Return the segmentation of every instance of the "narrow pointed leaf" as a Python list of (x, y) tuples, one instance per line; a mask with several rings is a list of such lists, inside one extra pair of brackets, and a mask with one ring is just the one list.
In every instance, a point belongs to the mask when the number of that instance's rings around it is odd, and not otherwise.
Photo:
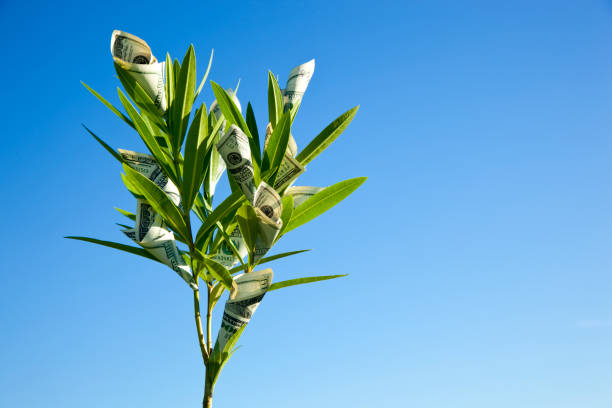
[(225, 287), (220, 283), (222, 282), (217, 282), (213, 287), (211, 294), (208, 301), (209, 303), (209, 308), (212, 310), (215, 306), (222, 295), (225, 289)]
[(189, 211), (191, 207), (204, 178), (206, 168), (205, 164), (208, 158), (206, 148), (206, 143), (208, 136), (208, 127), (206, 110), (206, 106), (202, 105), (197, 111), (188, 133), (185, 148), (185, 156), (183, 168), (183, 186), (182, 191), (184, 208)]
[(274, 283), (269, 287), (268, 291), (271, 291), (287, 287), (315, 282), (337, 278), (347, 276), (347, 273), (342, 275), (331, 275), (325, 276), (309, 277), (293, 279)]
[(108, 247), (120, 250), (126, 252), (144, 257), (156, 261), (161, 262), (144, 249), (110, 241), (106, 241), (93, 238), (78, 236), (66, 236), (65, 238), (69, 239), (78, 240)]
[(289, 111), (283, 115), (270, 136), (266, 147), (264, 153), (261, 170), (264, 177), (268, 174), (267, 180), (268, 184), (273, 185), (275, 176), (286, 152), (290, 134), (291, 126)]
[(171, 134), (174, 143), (173, 150), (175, 153), (179, 151), (187, 129), (190, 113), (194, 98), (196, 79), (195, 55), (193, 45), (190, 45), (181, 65), (175, 93), (175, 106), (173, 109), (173, 118)]
[(140, 192), (137, 185), (133, 183), (133, 181), (124, 174), (121, 174), (122, 182), (123, 180), (124, 184), (130, 193), (137, 199), (147, 199)]
[(294, 207), (294, 203), (293, 196), (289, 195), (285, 195), (282, 199), (282, 206), (281, 219), (283, 224), (279, 233), (276, 240), (277, 240), (283, 235), (284, 231), (289, 224), (293, 213)]
[(244, 203), (238, 210), (236, 213), (236, 218), (245, 244), (249, 251), (249, 261), (254, 250), (256, 237), (257, 236), (259, 221), (253, 207), (248, 203)]
[[(257, 265), (259, 265), (274, 261), (275, 260), (290, 256), (301, 253), (306, 252), (311, 250), (309, 249), (305, 250), (302, 250), (287, 252), (267, 257), (263, 258), (257, 262)], [(230, 269), (230, 273), (233, 274), (242, 271), (246, 269), (246, 266), (240, 265)]]
[(360, 106), (356, 106), (343, 114), (336, 119), (329, 125), (306, 146), (295, 158), (304, 165), (309, 163), (324, 150), (343, 132), (353, 119)]
[(116, 210), (128, 218), (134, 221), (136, 220), (136, 216), (135, 214), (125, 210), (115, 207)]
[(109, 102), (98, 93), (82, 81), (81, 80), (82, 85), (101, 101), (102, 103), (114, 113), (126, 123), (133, 128), (135, 128), (133, 122)]
[(173, 177), (174, 173), (173, 169), (166, 159), (157, 141), (153, 135), (147, 121), (141, 117), (141, 116), (136, 110), (120, 89), (118, 89), (119, 97), (128, 114), (134, 123), (137, 131), (143, 141), (155, 159), (169, 177)]
[(368, 178), (364, 177), (358, 177), (337, 183), (322, 190), (311, 197), (294, 209), (289, 225), (284, 230), (284, 234), (310, 221), (316, 217), (330, 209), (348, 196), (360, 186)]
[(196, 92), (194, 99), (194, 103), (197, 97), (200, 93), (208, 77), (211, 67), (213, 59), (214, 49), (212, 49), (211, 52), (207, 68), (205, 73)]
[(220, 220), (229, 213), (236, 210), (244, 198), (244, 196), (241, 191), (239, 192), (234, 192), (213, 210), (208, 216), (198, 231), (195, 241), (196, 247), (201, 248), (209, 232), (216, 226), (216, 222)]
[(252, 106), (249, 101), (247, 105), (246, 118), (247, 127), (248, 126), (256, 146), (258, 156), (261, 155), (261, 147), (259, 135), (255, 118), (254, 112)]
[(211, 259), (206, 257), (204, 259), (204, 263), (209, 273), (223, 285), (226, 289), (231, 290), (233, 283), (233, 279), (231, 275), (227, 269), (221, 264)]
[(188, 236), (186, 225), (180, 211), (163, 190), (162, 190), (154, 183), (146, 177), (142, 175), (137, 171), (124, 164), (124, 170), (127, 177), (137, 188), (140, 193), (145, 196), (146, 200), (153, 208), (156, 212), (160, 214), (166, 223), (179, 235), (184, 239)]
[(123, 163), (123, 160), (117, 151), (116, 151), (102, 140), (102, 139), (97, 136), (88, 128), (83, 123), (82, 125), (95, 139), (97, 141), (116, 159), (121, 163)]
[(174, 103), (175, 83), (174, 76), (174, 72), (172, 64), (172, 60), (168, 52), (166, 55), (166, 61), (165, 65), (166, 75), (165, 91), (166, 95), (168, 112), (168, 118), (170, 118), (172, 114), (171, 112), (173, 108)]
[(281, 91), (277, 81), (271, 71), (268, 71), (268, 101), (269, 121), (274, 129), (280, 119), (283, 112), (283, 99)]
[(251, 151), (256, 182), (258, 182), (260, 173), (261, 159), (259, 147), (255, 141), (244, 118), (228, 93), (223, 88), (213, 81), (211, 81), (212, 88), (220, 108), (229, 125), (234, 124), (240, 128), (248, 137)]

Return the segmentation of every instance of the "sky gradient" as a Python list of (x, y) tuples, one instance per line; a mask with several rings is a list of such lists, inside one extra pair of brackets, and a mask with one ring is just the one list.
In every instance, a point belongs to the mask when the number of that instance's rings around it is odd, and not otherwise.
[[(114, 223), (123, 221), (113, 206), (134, 210), (136, 204), (122, 184), (118, 164), (80, 127), (83, 122), (113, 147), (144, 151), (136, 135), (81, 86), (82, 80), (115, 103), (118, 99), (109, 43), (112, 29), (121, 29), (145, 38), (159, 59), (168, 51), (181, 59), (190, 43), (196, 47), (198, 71), (203, 74), (211, 48), (216, 50), (210, 79), (230, 88), (240, 79), (239, 97), (244, 107), (251, 100), (262, 133), (267, 115), (266, 70), (278, 74), (282, 85), (293, 66), (316, 57), (316, 70), (292, 130), (300, 149), (332, 120), (356, 104), (361, 106), (354, 122), (332, 146), (308, 166), (297, 185), (327, 185), (350, 177), (369, 176), (368, 181), (344, 203), (283, 239), (273, 252), (311, 248), (311, 252), (273, 263), (276, 279), (349, 272), (350, 277), (268, 293), (238, 344), (243, 345), (224, 370), (215, 390), (214, 407), (284, 407), (547, 408), (609, 408), (612, 403), (612, 9), (608, 1), (549, 1), (255, 2), (57, 2), (23, 3), (0, 1), (0, 46), (6, 58), (0, 69), (4, 82), (0, 107), (4, 112), (1, 163), (8, 195), (0, 203), (6, 222), (0, 291), (0, 407), (197, 407), (201, 403), (203, 374), (192, 313), (191, 290), (170, 269), (114, 250), (61, 238), (66, 235), (85, 235), (127, 243)], [(208, 84), (200, 100), (210, 105), (214, 97)]]

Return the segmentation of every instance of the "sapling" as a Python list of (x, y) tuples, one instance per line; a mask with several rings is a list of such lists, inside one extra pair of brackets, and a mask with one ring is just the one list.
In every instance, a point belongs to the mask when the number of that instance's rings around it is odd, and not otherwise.
[[(120, 225), (122, 234), (135, 245), (78, 236), (66, 237), (110, 247), (159, 262), (169, 267), (184, 281), (193, 299), (196, 333), (205, 370), (203, 407), (211, 407), (214, 386), (222, 369), (234, 352), (236, 343), (266, 293), (291, 286), (341, 277), (346, 275), (316, 276), (273, 282), (273, 270), (260, 267), (274, 260), (304, 252), (300, 250), (271, 255), (267, 253), (281, 237), (333, 207), (353, 192), (366, 180), (362, 177), (342, 181), (327, 187), (293, 186), (296, 180), (310, 162), (329, 146), (345, 129), (356, 114), (358, 107), (351, 108), (327, 126), (303, 149), (299, 150), (291, 132), (291, 128), (314, 70), (314, 59), (293, 69), (283, 90), (274, 75), (268, 72), (268, 119), (262, 144), (252, 105), (248, 102), (244, 116), (236, 89), (225, 89), (210, 80), (216, 100), (209, 106), (195, 103), (207, 80), (212, 62), (212, 52), (204, 75), (196, 88), (196, 60), (194, 48), (190, 46), (181, 63), (167, 55), (164, 62), (157, 61), (146, 41), (116, 29), (111, 36), (111, 50), (117, 75), (125, 91), (117, 90), (122, 109), (116, 107), (87, 85), (83, 85), (139, 136), (147, 149), (147, 153), (112, 148), (89, 129), (84, 127), (121, 165), (124, 185), (136, 199), (135, 212), (118, 209), (129, 221)], [(226, 290), (230, 293), (224, 307), (221, 326), (213, 342), (211, 322), (213, 310)], [(224, 172), (228, 178), (231, 193), (222, 200), (215, 196), (216, 186)], [(205, 301), (201, 299), (200, 291), (204, 291)]]

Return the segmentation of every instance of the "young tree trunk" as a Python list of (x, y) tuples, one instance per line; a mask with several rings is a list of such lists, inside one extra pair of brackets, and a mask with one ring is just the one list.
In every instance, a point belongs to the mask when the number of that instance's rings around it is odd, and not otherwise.
[(212, 394), (213, 388), (208, 378), (208, 367), (206, 367), (205, 384), (205, 389), (203, 403), (203, 408), (211, 408), (212, 406)]
[(203, 404), (203, 408), (211, 408), (212, 406), (212, 394), (209, 394), (204, 396)]

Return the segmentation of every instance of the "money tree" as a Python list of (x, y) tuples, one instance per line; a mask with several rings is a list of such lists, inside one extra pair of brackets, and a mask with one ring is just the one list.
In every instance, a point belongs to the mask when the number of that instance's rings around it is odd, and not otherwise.
[[(215, 99), (208, 108), (204, 102), (196, 107), (196, 101), (207, 80), (212, 62), (212, 52), (205, 72), (197, 87), (195, 49), (190, 46), (181, 63), (167, 54), (165, 61), (158, 61), (145, 41), (128, 33), (116, 30), (111, 35), (111, 51), (116, 72), (124, 90), (117, 89), (122, 108), (116, 107), (87, 85), (82, 84), (141, 138), (148, 151), (144, 153), (112, 148), (89, 129), (84, 127), (121, 166), (123, 184), (136, 199), (135, 212), (116, 208), (128, 220), (120, 225), (122, 234), (134, 245), (79, 236), (66, 237), (120, 250), (166, 265), (184, 281), (192, 294), (197, 338), (205, 370), (203, 407), (211, 407), (214, 386), (222, 369), (234, 352), (236, 343), (266, 293), (291, 286), (335, 278), (346, 275), (315, 276), (274, 282), (272, 268), (258, 269), (263, 264), (305, 251), (293, 251), (267, 256), (268, 252), (281, 237), (308, 222), (342, 201), (364, 182), (366, 178), (353, 178), (326, 187), (292, 186), (308, 164), (329, 146), (345, 129), (356, 114), (358, 106), (348, 110), (326, 127), (301, 151), (297, 148), (291, 128), (314, 70), (314, 59), (291, 70), (285, 88), (281, 89), (274, 74), (268, 73), (268, 117), (262, 144), (253, 108), (248, 102), (244, 116), (235, 89), (226, 89), (210, 80)], [(211, 319), (215, 307), (226, 290), (229, 294), (225, 304), (221, 326), (213, 341)], [(231, 193), (222, 200), (215, 196), (216, 185), (226, 172)], [(206, 300), (201, 300), (201, 290), (205, 292)]]

